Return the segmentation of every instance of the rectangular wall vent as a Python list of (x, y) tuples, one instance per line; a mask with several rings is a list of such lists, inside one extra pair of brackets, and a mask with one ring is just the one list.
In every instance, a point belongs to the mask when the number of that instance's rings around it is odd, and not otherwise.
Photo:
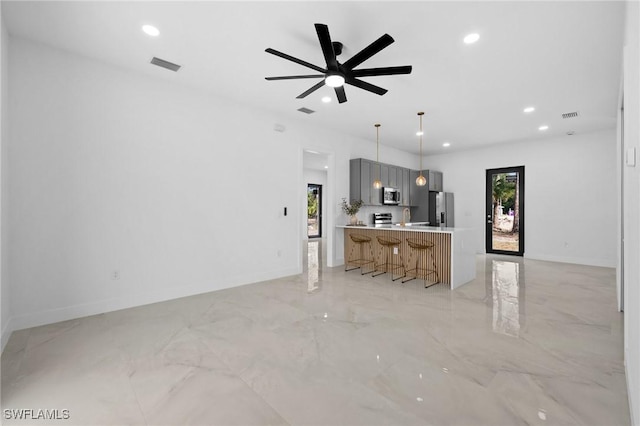
[(181, 66), (162, 59), (155, 57), (153, 57), (150, 63), (169, 70), (176, 72), (181, 68)]
[(316, 111), (303, 107), (302, 107), (297, 110), (298, 111), (302, 112), (306, 114), (311, 114), (315, 112)]
[(564, 113), (562, 114), (562, 118), (564, 119), (577, 117), (579, 116), (579, 112), (575, 111), (577, 112)]

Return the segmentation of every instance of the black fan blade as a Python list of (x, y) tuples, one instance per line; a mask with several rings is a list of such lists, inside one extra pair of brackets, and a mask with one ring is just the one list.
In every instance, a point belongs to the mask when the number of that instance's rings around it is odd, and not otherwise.
[(325, 85), (324, 80), (322, 81), (311, 87), (311, 88), (296, 97), (299, 99), (305, 98), (307, 96), (320, 88)]
[(412, 71), (412, 66), (395, 66), (397, 67), (392, 67), (374, 68), (354, 70), (352, 71), (352, 75), (355, 77), (380, 76), (385, 75), (410, 74)]
[(315, 24), (316, 30), (321, 47), (327, 66), (328, 70), (334, 71), (338, 71), (338, 66), (336, 56), (330, 36), (328, 26), (323, 24)]
[(307, 75), (287, 76), (267, 77), (265, 77), (265, 79), (270, 81), (277, 80), (281, 80), (300, 79), (319, 78), (323, 78), (326, 76), (322, 75), (318, 75), (316, 74), (314, 75)]
[(322, 73), (326, 73), (327, 70), (307, 62), (302, 60), (286, 54), (270, 48), (266, 48), (265, 52), (275, 55), (288, 60), (315, 70)]
[(354, 86), (374, 93), (380, 95), (384, 95), (388, 90), (380, 87), (355, 78), (347, 78), (346, 83)]
[(339, 103), (343, 103), (347, 101), (346, 95), (345, 91), (344, 86), (338, 86), (340, 87), (335, 87), (335, 90)]
[(362, 63), (394, 42), (394, 40), (389, 34), (385, 34), (363, 49), (351, 58), (344, 63), (343, 66), (348, 69), (352, 69)]

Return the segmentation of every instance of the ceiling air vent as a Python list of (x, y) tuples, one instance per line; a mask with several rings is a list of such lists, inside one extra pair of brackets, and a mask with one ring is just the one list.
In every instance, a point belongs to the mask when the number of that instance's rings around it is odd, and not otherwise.
[(181, 68), (181, 66), (159, 58), (155, 57), (154, 56), (150, 62), (150, 63), (169, 70), (176, 72)]
[(563, 113), (562, 116), (563, 119), (565, 119), (577, 117), (579, 116), (579, 112), (576, 111), (576, 112)]
[(303, 107), (302, 107), (296, 110), (306, 114), (311, 114), (315, 112), (316, 111)]

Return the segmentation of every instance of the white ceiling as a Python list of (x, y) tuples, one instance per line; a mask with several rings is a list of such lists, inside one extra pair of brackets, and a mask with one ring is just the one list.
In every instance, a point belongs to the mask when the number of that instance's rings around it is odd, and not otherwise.
[[(381, 122), (380, 143), (411, 152), (418, 152), (417, 111), (425, 111), (425, 153), (443, 152), (442, 142), (451, 142), (449, 150), (466, 149), (481, 145), (558, 136), (572, 130), (579, 134), (615, 126), (620, 77), (624, 3), (582, 1), (442, 2), (349, 1), (343, 2), (124, 2), (56, 2), (2, 1), (2, 14), (10, 34), (25, 37), (135, 71), (208, 91), (220, 97), (271, 110), (284, 118), (296, 118), (375, 142), (374, 123)], [(266, 81), (265, 76), (309, 74), (313, 71), (264, 52), (268, 46), (323, 67), (323, 60), (313, 23), (327, 23), (332, 38), (345, 44), (341, 63), (386, 32), (396, 41), (359, 67), (413, 65), (413, 74), (362, 78), (390, 90), (383, 97), (346, 85), (347, 103), (339, 105), (333, 92), (326, 86), (301, 101), (295, 98), (318, 80)], [(153, 55), (184, 66), (177, 74), (148, 63)], [(162, 34), (155, 39), (140, 31), (145, 22), (157, 26)], [(465, 45), (461, 39), (470, 32), (478, 32), (482, 38), (475, 45)], [(561, 113), (579, 111), (580, 117), (562, 120)], [(317, 112), (306, 117), (295, 110), (304, 106)], [(319, 99), (330, 94), (335, 101), (325, 105)], [(533, 104), (536, 112), (525, 115), (522, 108)], [(543, 134), (537, 128), (544, 123), (550, 128)]]

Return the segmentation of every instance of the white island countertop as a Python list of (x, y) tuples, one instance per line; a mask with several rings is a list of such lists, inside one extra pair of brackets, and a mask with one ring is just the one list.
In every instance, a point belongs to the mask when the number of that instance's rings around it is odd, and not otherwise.
[(446, 227), (442, 227), (419, 225), (407, 225), (403, 227), (398, 224), (393, 224), (391, 225), (383, 225), (379, 226), (367, 225), (337, 225), (336, 228), (361, 229), (388, 230), (401, 231), (428, 232), (448, 233), (453, 234), (467, 231), (470, 229), (464, 228)]

